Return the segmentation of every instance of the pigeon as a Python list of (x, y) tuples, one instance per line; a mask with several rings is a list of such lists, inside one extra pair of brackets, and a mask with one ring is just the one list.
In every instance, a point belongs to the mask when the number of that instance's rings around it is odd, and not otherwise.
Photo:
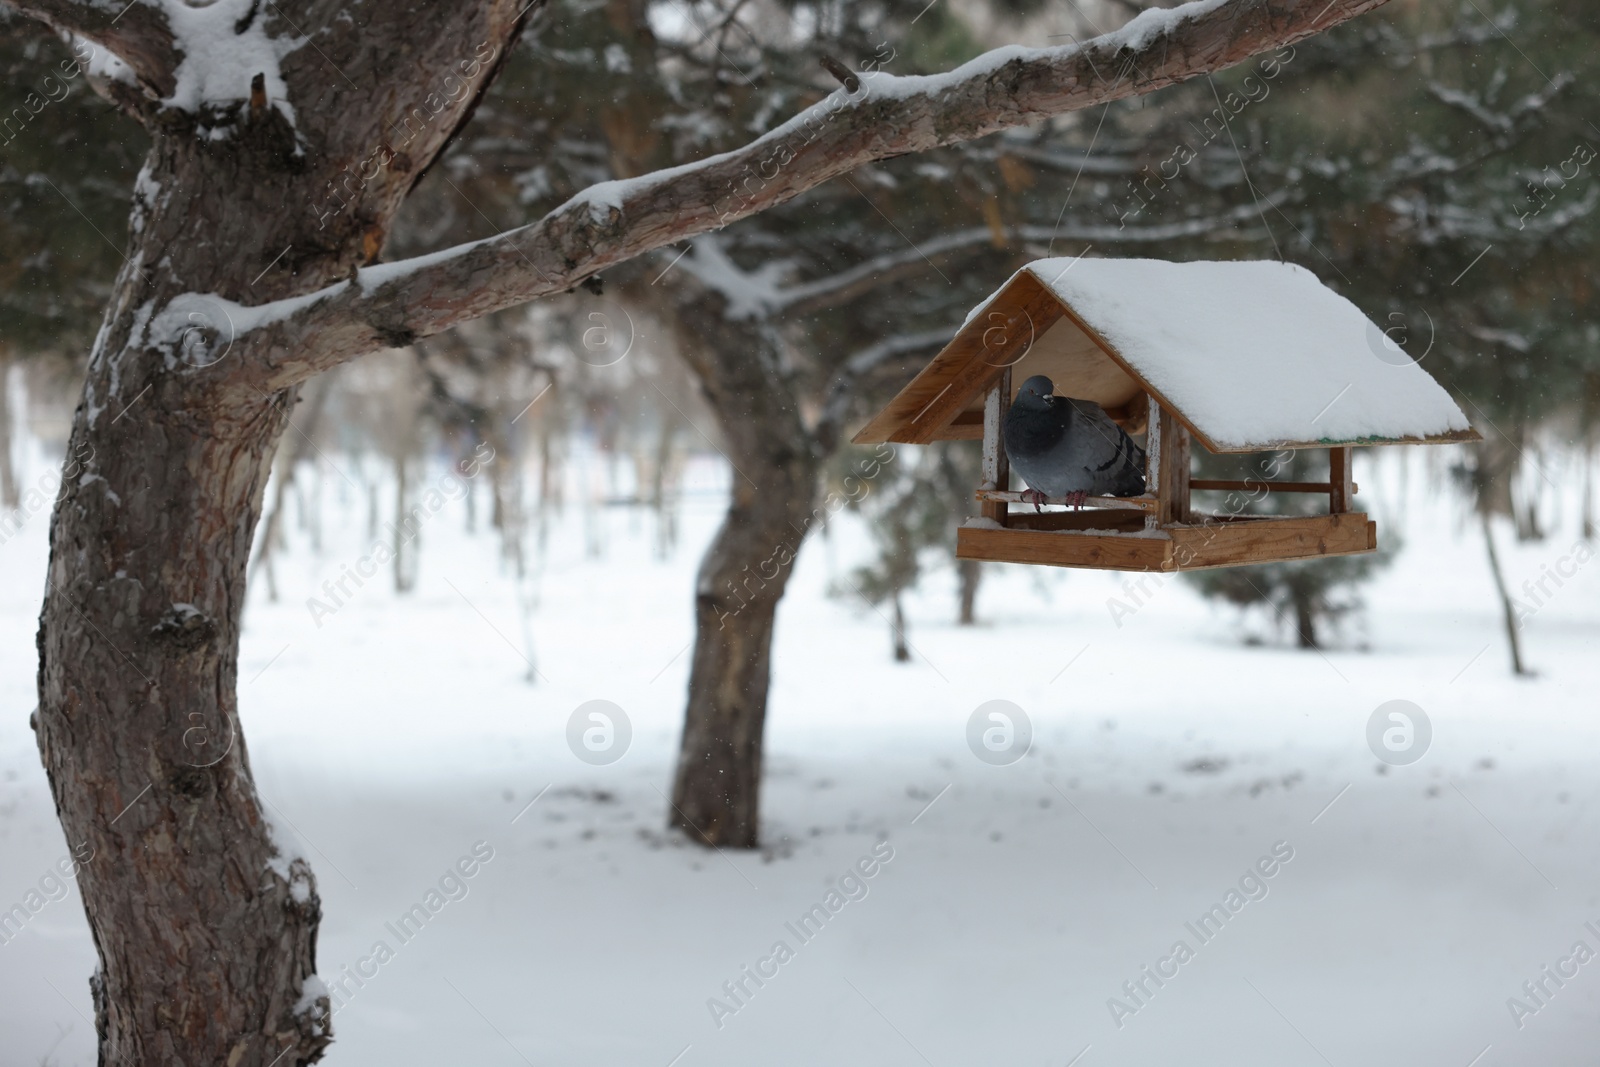
[(1137, 496), (1146, 491), (1145, 453), (1095, 402), (1054, 395), (1054, 384), (1044, 375), (1027, 378), (1011, 405), (1003, 426), (1004, 442), (1011, 465), (1030, 487), (1021, 497), (1038, 509), (1048, 498), (1065, 498), (1073, 507), (1082, 507), (1086, 496)]

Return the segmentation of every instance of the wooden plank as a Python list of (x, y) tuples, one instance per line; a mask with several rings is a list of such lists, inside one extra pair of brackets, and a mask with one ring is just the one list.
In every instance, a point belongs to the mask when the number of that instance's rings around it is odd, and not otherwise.
[(947, 441), (966, 440), (981, 441), (983, 437), (983, 427), (981, 422), (953, 424), (940, 429), (933, 437), (932, 441)]
[(1376, 524), (1361, 513), (1288, 517), (1238, 517), (1203, 525), (1177, 525), (1153, 537), (1146, 531), (1088, 533), (1094, 526), (1076, 526), (1097, 520), (1128, 523), (1132, 515), (1117, 517), (1104, 513), (1024, 513), (1011, 516), (1014, 527), (1007, 529), (961, 527), (958, 531), (957, 558), (1106, 570), (1147, 571), (1178, 571), (1363, 553), (1376, 549)]
[(963, 363), (955, 369), (948, 384), (904, 425), (901, 439), (908, 443), (927, 443), (965, 407), (973, 396), (998, 380), (1001, 374), (1026, 355), (1035, 338), (1063, 315), (1061, 301), (1030, 273), (1022, 272), (1006, 287), (1004, 300), (997, 300), (984, 311), (949, 345), (962, 354)]
[[(1087, 497), (1084, 502), (1085, 506), (1108, 509), (1131, 509), (1143, 511), (1153, 511), (1156, 505), (1156, 498), (1147, 495), (1138, 497)], [(1024, 503), (1022, 491), (1004, 491), (984, 489), (980, 488), (975, 495), (979, 500), (990, 501), (1003, 501), (1007, 503)], [(1046, 498), (1042, 503), (1056, 505), (1066, 505), (1065, 498)]]
[(1125, 404), (1104, 408), (1108, 416), (1130, 435), (1137, 435), (1147, 431), (1150, 406), (1148, 395), (1141, 390)]
[(1374, 550), (1376, 529), (1365, 514), (1348, 512), (1334, 515), (1285, 517), (1260, 517), (1247, 521), (1174, 527), (1167, 531), (1173, 540), (1173, 564), (1179, 569), (1188, 570), (1212, 567), (1362, 553)]
[(1009, 529), (990, 529), (962, 527), (958, 529), (957, 558), (997, 562), (1008, 562), (1094, 569), (1153, 571), (1169, 569), (1172, 542), (1166, 538), (1123, 534), (1102, 535)]
[[(1155, 436), (1159, 444), (1159, 451), (1149, 464), (1154, 467), (1156, 476), (1153, 488), (1157, 499), (1155, 514), (1157, 523), (1162, 526), (1187, 522), (1191, 513), (1190, 498), (1190, 464), (1189, 435), (1186, 427), (1164, 407), (1159, 407), (1159, 414), (1152, 414), (1156, 428)], [(1147, 487), (1151, 484), (1147, 473)]]
[[(1273, 481), (1265, 479), (1232, 480), (1218, 479), (1191, 479), (1190, 484), (1192, 490), (1208, 490), (1217, 491), (1266, 489), (1270, 492), (1325, 494), (1331, 493), (1335, 487), (1332, 482), (1301, 482)], [(1352, 494), (1357, 490), (1352, 484), (1351, 490)]]
[(1168, 451), (1173, 457), (1176, 496), (1178, 507), (1175, 517), (1177, 521), (1190, 522), (1192, 517), (1191, 475), (1192, 471), (1191, 450), (1191, 436), (1186, 426), (1180, 423), (1172, 436), (1176, 441), (1176, 446)]
[[(1149, 392), (1147, 402), (1146, 461), (1145, 469), (1146, 495), (1155, 498), (1159, 479), (1159, 471), (1163, 446), (1163, 429), (1160, 404), (1155, 394)], [(1159, 509), (1155, 508), (1147, 519), (1146, 528), (1154, 528), (1159, 522), (1157, 515)]]
[[(1144, 394), (1135, 381), (1090, 338), (1081, 333), (1074, 323), (1062, 316), (1047, 329), (1038, 333), (1024, 355), (1012, 364), (1013, 397), (1018, 383), (1036, 374), (1043, 374), (1060, 384), (1065, 394), (1100, 404), (1116, 421), (1127, 413), (1130, 401), (1138, 399), (1134, 407), (1135, 425), (1127, 432), (1142, 433), (1145, 409)], [(969, 418), (981, 419), (983, 398), (980, 394), (970, 399), (955, 421)]]
[(1028, 509), (1022, 509), (1010, 514), (1008, 526), (1013, 529), (1040, 530), (1115, 530), (1123, 532), (1136, 532), (1144, 528), (1143, 512), (1129, 509), (1111, 510), (1034, 512)]
[[(1007, 366), (986, 396), (983, 418), (982, 488), (991, 491), (1008, 491), (1010, 484), (1009, 462), (1004, 445), (1002, 432), (1011, 397), (1011, 369)], [(1004, 499), (983, 498), (981, 505), (981, 514), (1003, 526), (1007, 525), (1008, 504)]]
[(1330, 514), (1349, 513), (1355, 490), (1353, 481), (1352, 450), (1348, 445), (1329, 449), (1330, 472), (1329, 481)]
[(931, 442), (978, 395), (996, 380), (1002, 371), (1026, 355), (1035, 338), (1063, 316), (1061, 301), (1029, 272), (1020, 272), (868, 425), (854, 437), (857, 444), (887, 441), (918, 444)]

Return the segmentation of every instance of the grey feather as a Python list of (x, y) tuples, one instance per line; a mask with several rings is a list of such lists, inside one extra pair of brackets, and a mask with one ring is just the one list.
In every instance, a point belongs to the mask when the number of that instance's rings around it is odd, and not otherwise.
[(1043, 375), (1026, 380), (1011, 406), (1002, 429), (1010, 464), (1030, 487), (1056, 499), (1079, 491), (1095, 496), (1136, 496), (1145, 492), (1145, 452), (1093, 401), (1056, 396), (1052, 382)]

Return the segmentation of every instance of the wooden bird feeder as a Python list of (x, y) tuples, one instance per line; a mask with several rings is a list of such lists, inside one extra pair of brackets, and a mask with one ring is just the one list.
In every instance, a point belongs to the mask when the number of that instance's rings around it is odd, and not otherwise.
[[(1352, 449), (1356, 445), (1454, 443), (1481, 439), (1449, 395), (1356, 307), (1303, 268), (1277, 262), (1193, 262), (1078, 258), (1040, 260), (1028, 265), (972, 313), (948, 345), (853, 438), (856, 444), (983, 440), (982, 514), (958, 530), (957, 557), (966, 559), (1133, 571), (1174, 571), (1365, 553), (1376, 549), (1376, 524), (1353, 510)], [(1000, 428), (1022, 380), (1047, 374), (1059, 395), (1095, 401), (1131, 435), (1144, 435), (1148, 492), (1132, 498), (1090, 498), (1086, 510), (1036, 512), (1012, 486)], [(1215, 453), (1272, 453), (1315, 447), (1329, 451), (1328, 481), (1203, 480), (1190, 477), (1191, 443)], [(1248, 501), (1267, 491), (1327, 495), (1327, 515), (1247, 515), (1240, 506), (1204, 515), (1191, 506), (1191, 490), (1219, 490)]]

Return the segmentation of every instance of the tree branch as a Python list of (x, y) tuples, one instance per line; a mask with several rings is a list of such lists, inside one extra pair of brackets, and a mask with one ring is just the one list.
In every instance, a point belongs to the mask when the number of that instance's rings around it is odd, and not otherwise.
[[(945, 257), (994, 242), (997, 232), (986, 226), (960, 230), (924, 241), (903, 252), (886, 253), (837, 274), (796, 285), (776, 292), (768, 310), (796, 315), (806, 315), (847, 302), (897, 278), (920, 272), (929, 261), (943, 261)], [(1262, 196), (1261, 204), (1243, 204), (1216, 215), (1141, 226), (1126, 226), (1109, 223), (1068, 222), (1056, 226), (1018, 225), (1001, 229), (1008, 242), (1082, 241), (1097, 244), (1136, 244), (1166, 242), (1195, 237), (1257, 218), (1262, 207), (1280, 207), (1295, 198), (1289, 189)]]
[(22, 15), (44, 23), (70, 40), (77, 38), (104, 49), (127, 67), (146, 91), (158, 99), (171, 95), (175, 85), (175, 72), (180, 60), (166, 16), (158, 6), (135, 0), (101, 3), (90, 0), (0, 0), (4, 4)]
[(361, 270), (353, 279), (305, 297), (239, 312), (246, 323), (271, 330), (261, 344), (250, 344), (244, 363), (275, 390), (376, 349), (401, 346), (485, 314), (570, 288), (614, 264), (768, 209), (868, 162), (956, 143), (1112, 100), (1132, 97), (1237, 64), (1261, 52), (1294, 43), (1382, 5), (1386, 0), (1197, 0), (1172, 9), (1150, 9), (1118, 30), (1079, 45), (1035, 50), (1014, 46), (994, 50), (944, 75), (913, 77), (867, 74), (855, 95), (840, 90), (741, 149), (627, 180), (603, 182), (579, 194), (535, 224), (439, 253)]

